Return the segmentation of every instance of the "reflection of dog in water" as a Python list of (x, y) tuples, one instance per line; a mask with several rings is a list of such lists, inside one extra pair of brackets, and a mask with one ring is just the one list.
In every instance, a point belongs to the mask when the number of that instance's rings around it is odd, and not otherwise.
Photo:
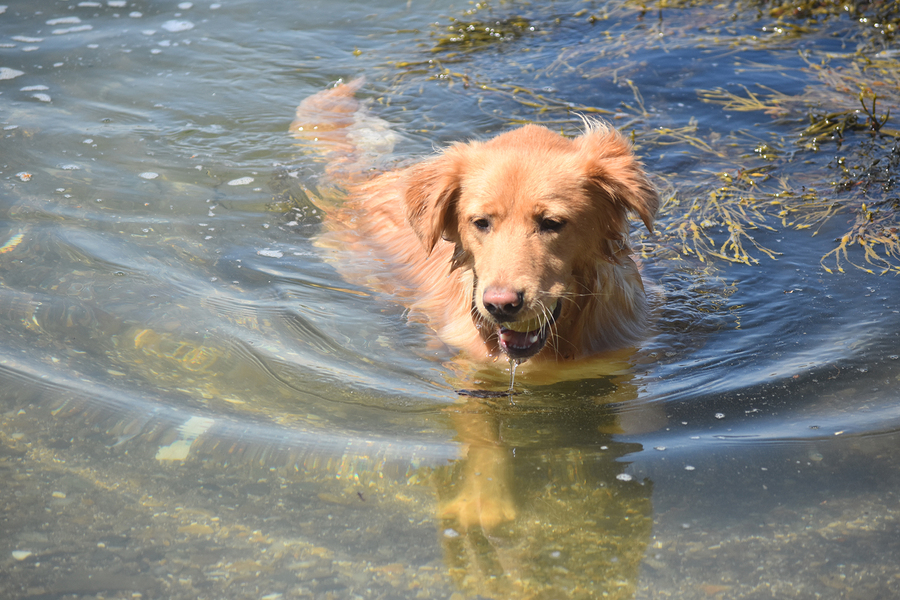
[[(647, 324), (649, 309), (640, 272), (630, 256), (628, 212), (636, 213), (650, 230), (660, 201), (623, 136), (605, 124), (586, 121), (586, 132), (570, 140), (539, 126), (524, 126), (486, 141), (453, 145), (432, 158), (402, 169), (378, 173), (371, 168), (380, 154), (390, 154), (394, 137), (385, 122), (370, 115), (355, 98), (361, 79), (311, 96), (300, 104), (290, 131), (327, 161), (326, 173), (334, 183), (349, 189), (348, 197), (327, 213), (320, 245), (340, 248), (389, 266), (384, 272), (339, 264), (343, 275), (400, 297), (414, 316), (426, 320), (445, 344), (461, 351), (465, 359), (476, 363), (492, 362), (504, 354), (511, 360), (552, 365), (553, 372), (564, 370), (560, 361), (623, 348), (640, 339)], [(501, 438), (503, 414), (474, 399), (451, 414), (460, 438), (467, 446), (466, 459), (458, 463), (440, 513), (453, 531), (489, 533), (516, 519), (520, 512), (513, 500), (511, 446)], [(612, 354), (599, 374), (596, 364), (589, 369), (590, 376), (613, 376), (628, 370), (621, 355)], [(649, 489), (636, 493), (646, 506), (633, 512), (635, 518), (649, 515)], [(616, 402), (636, 396), (626, 382)], [(606, 416), (606, 431), (624, 426)], [(642, 549), (647, 539), (642, 532), (632, 540)], [(652, 428), (656, 423), (643, 422), (640, 429)], [(595, 496), (585, 485), (586, 501)], [(608, 469), (617, 470), (611, 456)]]
[[(615, 411), (577, 393), (566, 384), (558, 384), (539, 400), (521, 396), (515, 406), (481, 406), (480, 419), (460, 414), (476, 409), (472, 402), (456, 414), (457, 427), (470, 429), (460, 433), (470, 439), (467, 458), (436, 470), (433, 478), (443, 509), (440, 532), (446, 564), (461, 587), (474, 597), (503, 598), (633, 598), (643, 557), (652, 529), (651, 482), (635, 480), (623, 472), (627, 465), (622, 456), (641, 449), (641, 445), (618, 442), (606, 430), (617, 427)], [(475, 489), (485, 492), (492, 486), (491, 479), (504, 481), (500, 494), (485, 493), (484, 498), (505, 501), (508, 519), (491, 527), (483, 527), (479, 512), (469, 506), (468, 513), (447, 514), (447, 507), (455, 507)], [(592, 395), (615, 401), (634, 397), (635, 391), (626, 383), (594, 380), (590, 388)], [(491, 439), (478, 441), (472, 427), (491, 431)]]

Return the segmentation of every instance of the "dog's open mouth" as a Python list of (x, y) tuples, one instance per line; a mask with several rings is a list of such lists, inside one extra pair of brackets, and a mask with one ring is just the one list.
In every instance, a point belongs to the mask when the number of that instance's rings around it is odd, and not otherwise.
[(561, 307), (558, 299), (546, 313), (526, 320), (500, 323), (498, 332), (500, 349), (512, 359), (519, 360), (524, 360), (537, 354), (545, 345), (549, 335), (551, 326), (559, 316)]

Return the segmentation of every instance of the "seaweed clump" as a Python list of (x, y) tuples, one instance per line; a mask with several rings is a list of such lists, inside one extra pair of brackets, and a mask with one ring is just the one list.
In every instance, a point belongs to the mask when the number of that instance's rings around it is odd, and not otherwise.
[(782, 0), (769, 3), (768, 15), (783, 24), (792, 21), (801, 21), (812, 23), (822, 20), (836, 18), (848, 18), (858, 23), (860, 33), (869, 47), (890, 47), (900, 29), (900, 0)]
[(436, 40), (431, 52), (465, 52), (475, 50), (501, 42), (514, 40), (529, 32), (533, 32), (535, 28), (528, 19), (520, 16), (511, 16), (499, 18), (475, 19), (476, 14), (491, 8), (487, 2), (479, 2), (471, 9), (465, 12), (464, 18), (451, 17), (448, 25), (442, 26), (436, 36)]
[[(768, 200), (768, 210), (755, 212), (756, 222), (765, 214), (775, 213), (785, 227), (819, 231), (823, 224), (839, 214), (849, 214), (848, 230), (835, 240), (835, 247), (823, 256), (821, 263), (826, 272), (842, 271), (845, 263), (870, 272), (900, 274), (900, 200), (896, 197), (897, 173), (900, 167), (900, 131), (892, 126), (891, 115), (900, 112), (900, 61), (883, 52), (872, 58), (859, 54), (826, 59), (819, 63), (808, 63), (806, 70), (816, 76), (819, 85), (809, 86), (802, 95), (790, 96), (762, 86), (757, 93), (744, 86), (741, 92), (731, 92), (721, 88), (697, 91), (702, 100), (733, 111), (759, 111), (783, 122), (796, 119), (796, 145), (808, 152), (819, 153), (831, 144), (835, 153), (845, 151), (830, 163), (829, 170), (839, 175), (829, 178), (830, 194), (822, 191), (822, 181), (794, 185), (790, 182), (803, 177), (799, 173), (779, 178), (780, 190), (762, 195), (761, 200)], [(682, 244), (690, 244), (691, 250), (721, 256), (698, 241), (698, 231), (686, 236), (683, 228), (693, 226), (692, 211), (687, 212), (688, 221), (678, 228)], [(854, 262), (849, 252), (854, 245), (863, 250), (866, 265)], [(746, 210), (736, 215), (745, 225), (753, 227), (756, 223), (745, 214)], [(735, 252), (728, 259), (749, 262), (747, 253)], [(728, 243), (740, 250), (733, 237), (742, 233), (742, 229), (734, 229)], [(790, 170), (790, 164), (781, 164), (782, 169)], [(747, 204), (747, 196), (741, 196), (741, 203)], [(715, 202), (703, 209), (715, 209)], [(771, 251), (757, 247), (773, 257)]]

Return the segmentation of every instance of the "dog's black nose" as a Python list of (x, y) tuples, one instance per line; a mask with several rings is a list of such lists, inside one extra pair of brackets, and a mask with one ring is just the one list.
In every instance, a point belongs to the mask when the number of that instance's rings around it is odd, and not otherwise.
[(507, 289), (491, 287), (486, 289), (483, 294), (483, 302), (486, 309), (498, 322), (510, 321), (522, 308), (524, 304), (524, 292)]

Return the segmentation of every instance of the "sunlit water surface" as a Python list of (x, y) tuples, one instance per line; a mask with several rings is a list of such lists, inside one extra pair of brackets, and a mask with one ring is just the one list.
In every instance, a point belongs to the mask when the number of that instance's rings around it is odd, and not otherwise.
[[(499, 7), (496, 15), (527, 14), (532, 30), (459, 58), (431, 52), (433, 24), (464, 16), (469, 4), (382, 2), (6, 2), (0, 13), (0, 464), (4, 513), (0, 526), (0, 596), (12, 598), (105, 598), (814, 597), (890, 598), (900, 594), (900, 510), (897, 469), (900, 305), (896, 278), (855, 270), (831, 275), (818, 263), (844, 231), (846, 217), (826, 222), (817, 232), (758, 230), (757, 241), (782, 253), (755, 266), (673, 257), (647, 238), (644, 269), (666, 297), (651, 338), (630, 357), (599, 357), (562, 382), (544, 383), (520, 367), (516, 400), (470, 400), (490, 414), (500, 432), (500, 459), (512, 474), (517, 518), (494, 531), (466, 530), (438, 510), (466, 476), (465, 450), (454, 427), (460, 389), (503, 388), (508, 366), (478, 373), (458, 367), (425, 327), (407, 321), (403, 305), (339, 278), (332, 261), (360, 258), (329, 254), (313, 245), (321, 213), (307, 201), (320, 168), (286, 133), (299, 100), (339, 80), (366, 74), (371, 108), (401, 135), (394, 160), (406, 161), (452, 140), (486, 136), (520, 120), (554, 121), (526, 102), (437, 75), (436, 59), (454, 74), (537, 87), (546, 98), (601, 109), (618, 125), (645, 132), (694, 124), (736, 142), (716, 159), (688, 146), (636, 141), (650, 173), (681, 188), (712, 189), (719, 171), (758, 163), (736, 140), (788, 136), (792, 125), (701, 103), (695, 89), (761, 83), (791, 95), (806, 87), (797, 45), (817, 53), (844, 52), (840, 40), (762, 42), (740, 53), (729, 49), (729, 38), (760, 29), (752, 14), (721, 30), (704, 9), (648, 15), (600, 4), (561, 2), (542, 7)], [(782, 167), (787, 173), (826, 172), (834, 147)], [(584, 8), (611, 18), (593, 24), (571, 16)], [(555, 125), (575, 132), (575, 117)]]

